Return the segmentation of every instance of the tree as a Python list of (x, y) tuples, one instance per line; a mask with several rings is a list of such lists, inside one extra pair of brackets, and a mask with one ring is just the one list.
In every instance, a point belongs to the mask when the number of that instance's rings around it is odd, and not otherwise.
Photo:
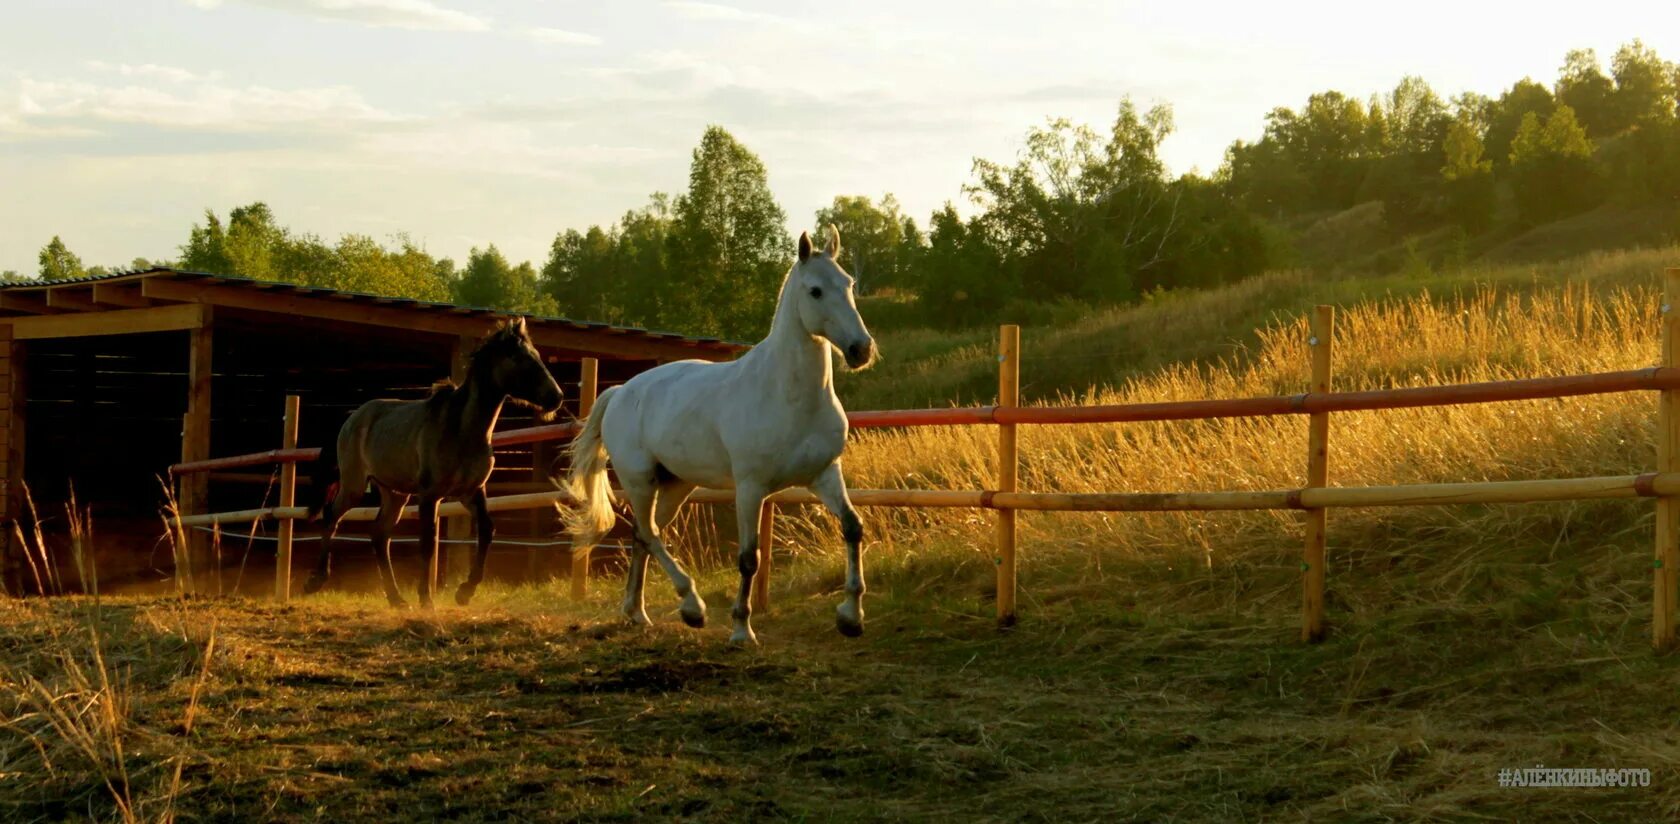
[(38, 256), (40, 278), (47, 281), (72, 279), (86, 276), (86, 271), (80, 258), (70, 251), (59, 236), (55, 235), (47, 245), (43, 247)]
[(830, 225), (837, 226), (845, 240), (842, 247), (841, 263), (857, 280), (859, 293), (881, 287), (901, 285), (906, 261), (900, 259), (903, 243), (904, 217), (894, 196), (888, 192), (877, 205), (867, 196), (836, 196), (831, 206), (818, 210), (815, 216), (816, 228), (821, 230)]
[(1441, 170), (1445, 186), (1448, 216), (1467, 232), (1476, 233), (1486, 230), (1491, 223), (1495, 197), (1492, 162), (1484, 158), (1484, 146), (1472, 117), (1461, 114), (1449, 127), (1444, 143), (1445, 163)]
[(1511, 145), (1526, 115), (1533, 113), (1542, 120), (1550, 117), (1557, 104), (1550, 90), (1529, 78), (1525, 78), (1516, 83), (1493, 103), (1484, 139), (1486, 152), (1499, 169), (1508, 167)]
[(490, 308), (503, 311), (553, 315), (558, 314), (552, 298), (538, 292), (536, 270), (527, 262), (514, 267), (492, 243), (482, 251), (476, 247), (471, 250), (466, 268), (455, 285), (455, 301), (464, 305)]
[(688, 191), (676, 200), (671, 237), (671, 268), (658, 296), (660, 320), (690, 333), (754, 339), (766, 333), (793, 245), (785, 230), (786, 216), (770, 192), (765, 168), (761, 160), (720, 126), (710, 126), (693, 154)]
[(1603, 73), (1595, 51), (1591, 49), (1576, 49), (1568, 52), (1555, 85), (1556, 99), (1561, 106), (1569, 106), (1589, 137), (1602, 137), (1617, 133), (1621, 127), (1613, 98), (1615, 91), (1612, 81)]
[(1612, 60), (1612, 73), (1615, 81), (1614, 106), (1619, 126), (1625, 128), (1648, 123), (1663, 123), (1676, 117), (1676, 66), (1660, 59), (1654, 51), (1636, 39), (1618, 49)]
[(5, 270), (0, 272), (0, 283), (19, 283), (33, 280), (34, 279), (23, 275), (14, 270)]
[(1593, 146), (1570, 106), (1560, 105), (1542, 127), (1538, 117), (1531, 113), (1525, 117), (1514, 141), (1510, 155), (1513, 189), (1517, 197), (1519, 213), (1530, 223), (1554, 219), (1582, 211), (1595, 205), (1599, 192), (1598, 170), (1592, 163)]

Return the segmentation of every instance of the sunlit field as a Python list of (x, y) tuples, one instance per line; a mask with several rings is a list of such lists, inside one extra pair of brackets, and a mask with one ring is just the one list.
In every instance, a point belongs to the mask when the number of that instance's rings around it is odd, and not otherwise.
[[(815, 510), (783, 513), (770, 610), (757, 618), (761, 649), (725, 648), (734, 565), (690, 534), (678, 543), (712, 611), (706, 630), (682, 628), (663, 575), (648, 585), (653, 630), (633, 631), (616, 621), (618, 578), (597, 579), (587, 602), (570, 601), (563, 585), (484, 589), (472, 607), (395, 614), (377, 598), (332, 593), (282, 606), (257, 601), (122, 597), (0, 600), (0, 818), (266, 819), (856, 820), (949, 818), (974, 821), (1567, 819), (1648, 820), (1680, 814), (1680, 696), (1674, 660), (1649, 651), (1651, 506), (1648, 501), (1332, 511), (1326, 642), (1298, 644), (1300, 528), (1298, 513), (1021, 514), (1021, 624), (1001, 632), (992, 618), (991, 514), (966, 510), (867, 510), (868, 632), (856, 641), (832, 630), (843, 570), (835, 525)], [(1556, 264), (1368, 280), (1281, 273), (1024, 331), (1023, 395), (1038, 402), (1111, 403), (1298, 393), (1306, 383), (1305, 311), (1315, 302), (1336, 302), (1335, 387), (1347, 390), (1634, 369), (1656, 362), (1659, 274), (1680, 248), (1592, 255)], [(1354, 485), (1568, 477), (1646, 472), (1654, 463), (1654, 396), (1634, 395), (1332, 416), (1331, 483)], [(1021, 429), (1021, 488), (1033, 491), (1179, 491), (1300, 487), (1307, 462), (1302, 418)], [(846, 378), (841, 394), (854, 409), (981, 401), (995, 369), (990, 334), (884, 329), (880, 369)], [(995, 470), (995, 431), (980, 427), (859, 432), (843, 460), (854, 488), (987, 488)], [(1528, 790), (1500, 788), (1498, 770), (1535, 766), (1649, 768), (1648, 788)]]

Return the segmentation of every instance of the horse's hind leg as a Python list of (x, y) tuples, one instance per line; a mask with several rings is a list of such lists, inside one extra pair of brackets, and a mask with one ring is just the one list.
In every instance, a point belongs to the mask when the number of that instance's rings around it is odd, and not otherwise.
[(337, 494), (326, 502), (321, 515), (322, 531), (320, 551), (315, 568), (304, 587), (304, 594), (313, 594), (323, 588), (329, 578), (334, 539), (344, 516), (353, 503), (349, 484), (345, 484), (341, 478)]
[[(631, 506), (635, 545), (627, 578), (624, 611), (633, 623), (648, 624), (643, 601), (647, 559), (650, 555), (659, 560), (683, 601), (679, 611), (685, 623), (694, 627), (704, 626), (706, 606), (693, 585), (692, 579), (670, 555), (661, 538), (661, 523), (668, 523), (693, 486), (673, 481), (662, 486), (651, 480), (621, 471), (620, 477)], [(668, 509), (664, 497), (671, 498)]]
[(477, 531), (477, 549), (469, 577), (457, 588), (456, 599), (458, 605), (465, 606), (469, 604), (477, 587), (483, 579), (488, 551), (494, 536), (494, 525), (489, 511), (485, 491), (481, 487), (465, 502), (473, 510)]
[(400, 609), (407, 607), (407, 602), (401, 597), (392, 566), (390, 551), (391, 537), (410, 496), (381, 487), (381, 508), (373, 530), (372, 540), (375, 557), (379, 567), (383, 586), (389, 605)]
[(840, 633), (849, 637), (862, 635), (864, 624), (861, 600), (865, 590), (861, 561), (862, 524), (849, 500), (841, 470), (840, 463), (836, 461), (824, 470), (809, 488), (840, 521), (842, 535), (847, 547), (847, 571), (845, 587), (847, 598), (837, 607), (837, 627)]

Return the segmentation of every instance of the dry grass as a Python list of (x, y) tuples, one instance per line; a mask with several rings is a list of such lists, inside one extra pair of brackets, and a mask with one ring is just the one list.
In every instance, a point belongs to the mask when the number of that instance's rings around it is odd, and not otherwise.
[[(331, 594), (281, 606), (233, 600), (101, 598), (1, 603), (0, 819), (201, 819), (860, 820), (1670, 820), (1680, 813), (1677, 659), (1649, 654), (1649, 504), (1597, 503), (1335, 511), (1331, 517), (1327, 641), (1297, 645), (1299, 523), (1294, 513), (1022, 515), (1021, 626), (999, 633), (991, 618), (990, 516), (966, 511), (869, 511), (869, 634), (849, 642), (831, 629), (842, 576), (834, 527), (823, 515), (782, 517), (773, 609), (757, 621), (765, 648), (738, 653), (722, 645), (735, 576), (718, 555), (687, 547), (715, 625), (698, 634), (675, 624), (675, 599), (657, 574), (648, 593), (658, 627), (634, 633), (614, 621), (616, 581), (602, 581), (581, 605), (556, 588), (483, 590), (472, 608), (418, 615), (390, 612), (372, 598)], [(1655, 255), (1631, 253), (1575, 261), (1573, 280), (1552, 271), (1497, 272), (1447, 295), (1346, 301), (1338, 321), (1337, 386), (1348, 389), (1635, 368), (1655, 360)], [(1334, 416), (1332, 480), (1344, 485), (1623, 474), (1651, 465), (1653, 398), (1634, 396)], [(1182, 334), (1210, 336), (1185, 363), (1162, 363), (1078, 400), (1117, 402), (1300, 392), (1307, 371), (1302, 320), (1260, 310), (1287, 297), (1299, 311), (1326, 293), (1306, 276), (1281, 275), (1225, 293), (1176, 297), (1025, 342), (1063, 353), (1124, 323), (1169, 351)], [(1274, 488), (1299, 485), (1305, 468), (1303, 421), (1025, 428), (1023, 487), (1068, 491)], [(863, 433), (845, 459), (853, 486), (985, 487), (992, 476), (992, 431), (953, 428)], [(1498, 769), (1535, 766), (1650, 768), (1649, 788), (1578, 790), (1499, 789)], [(920, 334), (930, 376), (993, 369), (985, 343)], [(1235, 344), (1220, 320), (1265, 315)]]

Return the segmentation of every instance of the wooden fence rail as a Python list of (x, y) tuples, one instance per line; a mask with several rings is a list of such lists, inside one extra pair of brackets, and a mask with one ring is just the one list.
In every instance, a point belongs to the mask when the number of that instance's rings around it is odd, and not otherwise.
[[(1002, 625), (1015, 622), (1016, 558), (1014, 513), (1021, 510), (1076, 512), (1303, 510), (1306, 535), (1302, 558), (1301, 638), (1313, 642), (1324, 636), (1326, 510), (1347, 507), (1411, 506), (1656, 498), (1657, 512), (1653, 572), (1653, 645), (1663, 650), (1675, 643), (1680, 581), (1680, 310), (1680, 267), (1665, 270), (1660, 366), (1596, 374), (1338, 393), (1331, 390), (1334, 313), (1330, 306), (1316, 307), (1308, 322), (1309, 392), (1291, 396), (1064, 407), (1017, 407), (1020, 355), (1019, 328), (1003, 326), (999, 340), (999, 401), (996, 406), (851, 412), (847, 415), (852, 428), (971, 425), (996, 425), (999, 429), (999, 465), (995, 490), (857, 489), (850, 494), (858, 506), (996, 509), (997, 613)], [(1358, 487), (1329, 486), (1330, 413), (1560, 398), (1636, 391), (1659, 392), (1656, 472), (1601, 477)], [(1076, 493), (1022, 492), (1014, 489), (1019, 456), (1014, 426), (1169, 421), (1279, 415), (1309, 415), (1306, 485), (1296, 489), (1155, 493)], [(181, 462), (170, 469), (178, 476), (275, 463), (289, 465), (318, 458), (319, 450), (295, 448), (290, 440), (284, 448), (250, 455)], [(292, 500), (295, 473), (282, 479), (281, 506), (219, 513), (184, 513), (179, 521), (189, 527), (271, 518), (287, 523), (306, 516), (305, 508), (283, 505)], [(767, 604), (774, 505), (817, 504), (817, 499), (806, 490), (785, 490), (769, 498), (759, 520), (762, 582), (752, 593), (759, 609)], [(565, 492), (554, 490), (490, 497), (491, 512), (538, 509), (570, 503)], [(567, 439), (578, 431), (576, 422), (496, 433), (492, 441), (499, 446)], [(577, 597), (584, 595), (590, 547), (573, 548), (572, 588)], [(731, 491), (700, 489), (689, 500), (699, 503), (733, 503)], [(585, 360), (584, 410), (594, 398), (593, 362)], [(346, 521), (373, 520), (377, 510), (364, 507), (346, 513)], [(440, 507), (440, 516), (462, 516), (466, 510), (453, 502)], [(288, 398), (288, 431), (295, 434), (296, 408)], [(281, 562), (289, 563), (290, 546), (283, 546)], [(277, 582), (277, 597), (287, 597), (283, 584)]]

